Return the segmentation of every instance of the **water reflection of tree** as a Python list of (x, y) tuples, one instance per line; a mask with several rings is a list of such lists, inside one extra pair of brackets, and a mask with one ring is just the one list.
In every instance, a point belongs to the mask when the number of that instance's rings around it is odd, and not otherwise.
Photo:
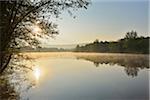
[(5, 71), (4, 73), (0, 75), (0, 100), (20, 100), (21, 97), (20, 96), (22, 92), (28, 90), (35, 85), (35, 81), (30, 79), (28, 76), (28, 72), (29, 74), (32, 70), (32, 66), (33, 67), (32, 63), (33, 57), (31, 60), (28, 56), (20, 54), (18, 55), (14, 55), (11, 60), (9, 66)]
[(97, 67), (101, 64), (107, 64), (112, 65), (116, 64), (120, 66), (123, 66), (125, 69), (125, 71), (128, 76), (132, 76), (133, 77), (137, 76), (140, 69), (149, 68), (149, 59), (148, 55), (137, 55), (125, 54), (127, 55), (123, 54), (104, 54), (100, 55), (81, 55), (83, 56), (78, 55), (77, 58), (78, 59), (82, 59), (93, 62), (96, 67)]
[[(15, 77), (15, 80), (19, 78), (19, 81), (25, 80), (22, 73), (26, 73), (26, 69), (31, 69), (30, 67), (23, 64), (22, 63), (24, 63), (24, 59), (15, 57), (18, 52), (19, 51), (27, 47), (32, 48), (36, 48), (40, 47), (41, 39), (46, 39), (52, 37), (54, 37), (54, 34), (58, 34), (57, 27), (57, 25), (52, 22), (51, 18), (58, 18), (61, 13), (65, 10), (67, 10), (70, 15), (72, 15), (72, 11), (74, 11), (80, 8), (84, 8), (87, 9), (88, 4), (89, 6), (90, 1), (82, 0), (0, 0), (0, 13), (1, 18), (0, 23), (0, 28), (2, 32), (0, 33), (0, 40), (1, 38), (0, 45), (0, 74), (5, 73), (6, 76), (11, 75)], [(17, 77), (16, 73), (19, 74), (19, 73), (22, 75)], [(22, 59), (21, 63), (18, 62)], [(36, 31), (34, 33), (33, 29), (34, 30)], [(11, 78), (7, 79), (8, 80)]]
[(96, 67), (99, 67), (99, 64), (101, 63), (97, 62), (93, 62)]
[(0, 100), (19, 100), (20, 97), (18, 92), (15, 90), (14, 86), (12, 86), (9, 82), (8, 78), (4, 77), (6, 76), (4, 75), (0, 77)]
[(139, 68), (135, 67), (125, 67), (125, 71), (128, 76), (130, 76), (134, 77), (138, 75)]

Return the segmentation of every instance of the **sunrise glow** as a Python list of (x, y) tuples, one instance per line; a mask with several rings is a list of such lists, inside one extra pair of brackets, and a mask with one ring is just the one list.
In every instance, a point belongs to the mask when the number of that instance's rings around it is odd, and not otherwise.
[(37, 34), (41, 32), (41, 30), (39, 26), (35, 25), (33, 26), (32, 27), (32, 32)]
[(37, 81), (38, 80), (39, 80), (41, 73), (41, 72), (39, 68), (35, 68), (34, 71), (34, 75)]

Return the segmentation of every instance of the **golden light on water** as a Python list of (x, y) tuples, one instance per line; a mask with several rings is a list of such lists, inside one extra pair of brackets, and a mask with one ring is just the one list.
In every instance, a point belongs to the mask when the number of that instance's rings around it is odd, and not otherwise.
[(35, 68), (34, 71), (34, 75), (36, 80), (40, 80), (39, 79), (41, 75), (41, 72), (39, 68)]

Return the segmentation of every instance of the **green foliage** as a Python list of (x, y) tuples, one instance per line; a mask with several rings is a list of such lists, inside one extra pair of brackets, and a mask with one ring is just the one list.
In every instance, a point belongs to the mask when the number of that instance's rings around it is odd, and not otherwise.
[(126, 33), (125, 38), (118, 40), (120, 41), (112, 42), (100, 42), (97, 40), (96, 40), (92, 43), (84, 45), (86, 46), (81, 46), (77, 45), (77, 47), (75, 49), (76, 52), (104, 52), (119, 53), (144, 53), (148, 54), (149, 52), (149, 40), (150, 38), (148, 37), (138, 37), (136, 32), (132, 31), (131, 32), (127, 32), (127, 35)]

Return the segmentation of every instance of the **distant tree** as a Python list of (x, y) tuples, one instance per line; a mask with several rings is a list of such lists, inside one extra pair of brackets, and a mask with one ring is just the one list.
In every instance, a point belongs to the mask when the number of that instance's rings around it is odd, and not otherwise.
[(124, 38), (121, 39), (117, 41), (108, 42), (106, 41), (104, 42), (100, 41), (100, 43), (97, 39), (92, 43), (86, 44), (85, 46), (77, 47), (76, 48), (77, 51), (88, 52), (113, 52), (117, 53), (117, 52), (121, 53), (125, 52), (123, 53), (149, 53), (149, 40), (150, 38), (148, 37), (138, 37), (137, 32), (135, 31), (130, 31), (132, 32), (127, 32)]
[(55, 34), (58, 34), (57, 25), (53, 23), (50, 19), (51, 19), (53, 15), (55, 18), (58, 18), (62, 11), (67, 10), (69, 14), (73, 15), (72, 14), (72, 11), (76, 10), (79, 8), (84, 8), (86, 9), (90, 2), (86, 0), (0, 0), (0, 59), (1, 63), (0, 68), (0, 73), (1, 73), (5, 70), (9, 63), (14, 53), (16, 53), (16, 48), (17, 50), (17, 51), (21, 48), (25, 46), (29, 46), (33, 48), (36, 48), (40, 42), (41, 38), (45, 38), (54, 37)]
[(135, 31), (130, 31), (132, 32), (127, 32), (125, 36), (125, 39), (134, 39), (138, 37), (137, 34), (137, 32)]
[(99, 43), (99, 40), (97, 39), (92, 43), (97, 44)]
[(120, 45), (118, 45), (118, 42), (110, 42), (109, 45), (109, 52), (118, 52), (120, 50), (118, 50)]
[(79, 48), (81, 46), (77, 45), (76, 48)]

